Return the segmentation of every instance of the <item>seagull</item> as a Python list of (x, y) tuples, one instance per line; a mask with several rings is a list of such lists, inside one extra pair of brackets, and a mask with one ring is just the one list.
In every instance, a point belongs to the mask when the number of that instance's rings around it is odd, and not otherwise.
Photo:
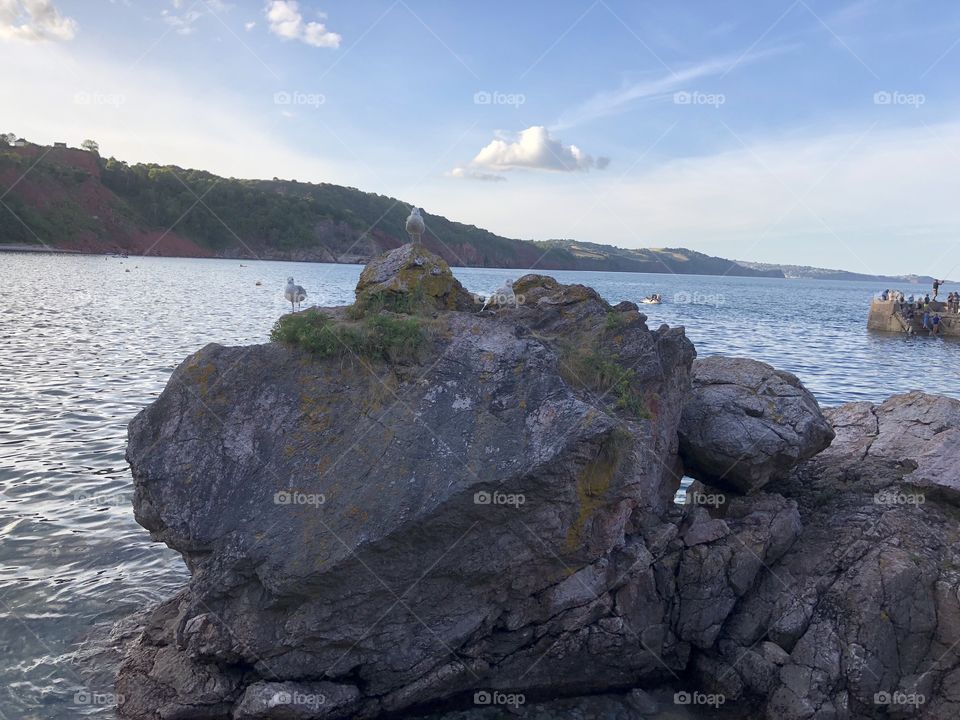
[(490, 295), (486, 297), (484, 304), (480, 312), (482, 312), (490, 305), (509, 305), (512, 303), (516, 308), (518, 304), (516, 295), (513, 289), (513, 279), (507, 279), (502, 286), (498, 288)]
[(306, 299), (307, 293), (303, 287), (294, 283), (294, 277), (288, 277), (285, 293), (285, 298), (291, 302), (292, 312), (294, 309), (294, 304), (299, 305), (302, 301)]
[(415, 243), (420, 243), (422, 235), (425, 229), (425, 224), (423, 219), (420, 214), (420, 209), (416, 207), (412, 207), (411, 212), (406, 221), (405, 227), (407, 232), (411, 237)]

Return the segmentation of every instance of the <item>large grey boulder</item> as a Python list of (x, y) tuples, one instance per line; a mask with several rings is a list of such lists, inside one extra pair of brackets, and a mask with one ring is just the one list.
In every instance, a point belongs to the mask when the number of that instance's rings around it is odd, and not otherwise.
[(835, 434), (821, 412), (816, 400), (794, 375), (774, 368), (768, 364), (744, 358), (712, 357), (697, 360), (694, 365), (693, 392), (684, 409), (680, 428), (681, 454), (688, 474), (706, 483), (745, 493), (757, 491), (773, 479), (786, 477), (797, 463), (828, 447)]
[[(825, 411), (842, 443), (828, 451), (828, 457), (835, 457), (837, 461), (850, 463), (854, 459), (881, 459), (908, 465), (904, 480), (923, 496), (939, 497), (960, 506), (960, 400), (914, 391), (890, 397), (879, 405), (863, 402), (849, 404)], [(895, 502), (897, 498), (892, 496), (888, 500)]]
[(742, 503), (770, 502), (766, 496), (787, 496), (797, 505), (801, 529), (792, 545), (774, 561), (764, 560), (765, 569), (726, 616), (713, 644), (694, 653), (702, 685), (738, 687), (745, 698), (759, 699), (769, 720), (833, 720), (841, 718), (913, 717), (942, 720), (960, 715), (960, 562), (957, 510), (936, 476), (921, 478), (937, 485), (925, 486), (913, 475), (952, 437), (952, 427), (960, 417), (960, 402), (919, 393), (896, 396), (881, 404), (853, 403), (824, 411), (838, 432), (831, 448), (798, 466), (788, 478), (771, 482), (760, 495), (737, 498)]
[[(234, 348), (210, 345), (183, 361), (158, 399), (134, 419), (129, 428), (128, 456), (135, 481), (135, 517), (152, 535), (183, 554), (192, 573), (188, 588), (154, 612), (119, 673), (120, 715), (127, 718), (370, 718), (485, 690), (573, 693), (627, 686), (683, 669), (687, 646), (671, 631), (670, 604), (642, 529), (663, 526), (678, 482), (677, 431), (694, 352), (681, 330), (650, 330), (636, 310), (616, 311), (591, 290), (532, 275), (521, 279), (527, 302), (491, 315), (456, 311), (460, 289), (446, 277), (441, 262), (418, 249), (393, 252), (361, 275), (360, 300), (380, 291), (398, 294), (391, 308), (404, 306), (404, 293), (439, 300), (415, 319), (430, 337), (423, 361), (403, 364), (349, 354), (324, 359), (280, 343)], [(326, 328), (356, 321), (356, 309), (324, 309)]]

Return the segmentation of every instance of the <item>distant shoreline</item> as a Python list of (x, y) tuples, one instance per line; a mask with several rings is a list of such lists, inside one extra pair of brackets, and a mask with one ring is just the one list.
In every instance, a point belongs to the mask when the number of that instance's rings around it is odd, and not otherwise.
[(44, 246), (8, 244), (0, 244), (0, 252), (17, 252), (40, 253), (63, 254), (71, 254), (73, 255), (88, 254), (94, 255), (103, 253), (85, 253), (81, 251), (53, 248)]
[[(251, 257), (240, 255), (208, 256), (192, 255), (143, 255), (121, 251), (89, 251), (51, 248), (42, 246), (0, 243), (0, 252), (19, 252), (112, 257), (124, 254), (131, 258), (158, 258), (212, 260), (234, 260), (244, 262), (290, 262), (365, 266), (369, 260), (353, 258), (349, 260), (296, 258), (284, 257)], [(527, 270), (532, 273), (547, 274), (554, 272), (579, 272), (624, 273), (714, 277), (761, 277), (767, 279), (791, 281), (796, 280), (812, 280), (842, 282), (871, 282), (891, 284), (900, 284), (907, 287), (927, 286), (923, 278), (913, 280), (883, 276), (860, 278), (786, 276), (782, 277), (764, 276), (747, 276), (727, 274), (650, 271), (607, 269), (586, 269), (570, 268), (566, 269), (548, 268), (543, 269), (499, 266), (469, 265), (451, 265), (452, 268), (468, 268), (482, 270)], [(948, 280), (946, 284), (959, 284)]]

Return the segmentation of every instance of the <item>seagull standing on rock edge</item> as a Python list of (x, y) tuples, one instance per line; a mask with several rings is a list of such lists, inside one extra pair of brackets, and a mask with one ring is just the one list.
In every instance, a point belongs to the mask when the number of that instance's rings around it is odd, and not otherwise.
[(294, 277), (288, 277), (285, 293), (285, 298), (291, 302), (291, 310), (294, 311), (294, 304), (299, 305), (307, 296), (305, 289), (301, 286), (294, 283)]
[(507, 279), (502, 286), (498, 288), (490, 295), (485, 298), (484, 304), (480, 311), (482, 313), (488, 306), (493, 305), (499, 306), (504, 305), (508, 306), (512, 303), (515, 308), (518, 307), (518, 302), (517, 297), (513, 289), (513, 279)]
[(407, 232), (411, 237), (414, 243), (420, 243), (422, 235), (425, 230), (425, 224), (423, 219), (420, 214), (420, 209), (416, 207), (412, 207), (411, 212), (406, 221), (405, 227)]

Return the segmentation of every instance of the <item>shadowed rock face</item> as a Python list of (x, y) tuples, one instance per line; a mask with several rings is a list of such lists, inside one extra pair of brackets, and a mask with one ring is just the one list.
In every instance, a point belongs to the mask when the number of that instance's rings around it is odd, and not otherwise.
[[(679, 328), (650, 330), (632, 302), (611, 307), (589, 288), (530, 274), (513, 283), (520, 306), (481, 313), (453, 309), (466, 294), (448, 270), (417, 249), (389, 260), (397, 274), (426, 267), (436, 294), (380, 269), (361, 280), (360, 300), (416, 294), (419, 322), (431, 339), (422, 360), (401, 365), (345, 353), (324, 360), (280, 343), (233, 349), (210, 344), (179, 366), (162, 395), (130, 424), (128, 454), (136, 484), (135, 516), (153, 536), (183, 553), (192, 574), (188, 587), (147, 614), (117, 676), (120, 716), (142, 720), (431, 717), (435, 720), (592, 717), (633, 719), (672, 711), (671, 690), (643, 693), (664, 684), (723, 695), (727, 709), (739, 702), (745, 717), (802, 720), (914, 716), (942, 720), (960, 715), (960, 536), (951, 475), (944, 475), (960, 403), (915, 393), (879, 405), (851, 404), (821, 413), (797, 379), (746, 359), (696, 363), (697, 388), (689, 389), (694, 350)], [(681, 472), (678, 429), (684, 415), (684, 450), (704, 479), (721, 477), (729, 465), (711, 465), (720, 428), (696, 435), (686, 423), (706, 406), (705, 420), (778, 437), (727, 490), (695, 482), (685, 507), (671, 503)], [(474, 706), (474, 692), (526, 698), (521, 708)], [(355, 323), (362, 307), (315, 311)], [(887, 692), (895, 699), (924, 696), (920, 706), (880, 705)]]
[(744, 358), (711, 357), (697, 360), (694, 366), (693, 392), (684, 409), (680, 431), (681, 451), (688, 474), (700, 480), (741, 492), (755, 492), (773, 479), (786, 477), (798, 462), (811, 457), (829, 445), (835, 434), (821, 413), (816, 400), (795, 376), (760, 362)]
[[(650, 331), (637, 311), (616, 313), (592, 290), (527, 275), (525, 305), (492, 313), (441, 311), (419, 317), (432, 338), (424, 363), (404, 366), (348, 356), (321, 360), (281, 344), (233, 348), (210, 345), (181, 363), (160, 398), (130, 424), (128, 454), (136, 481), (136, 518), (155, 537), (183, 553), (193, 574), (188, 589), (157, 610), (118, 678), (122, 716), (138, 718), (239, 717), (370, 717), (489, 686), (566, 693), (656, 678), (683, 666), (685, 647), (669, 628), (668, 611), (641, 528), (659, 525), (677, 485), (676, 434), (694, 352), (681, 330)], [(358, 296), (375, 287), (401, 293), (423, 287), (391, 281), (384, 265), (406, 274), (411, 254), (364, 271)], [(464, 290), (440, 263), (426, 257), (421, 267), (442, 291), (431, 297), (458, 298)], [(601, 359), (619, 368), (614, 381), (591, 374)]]

